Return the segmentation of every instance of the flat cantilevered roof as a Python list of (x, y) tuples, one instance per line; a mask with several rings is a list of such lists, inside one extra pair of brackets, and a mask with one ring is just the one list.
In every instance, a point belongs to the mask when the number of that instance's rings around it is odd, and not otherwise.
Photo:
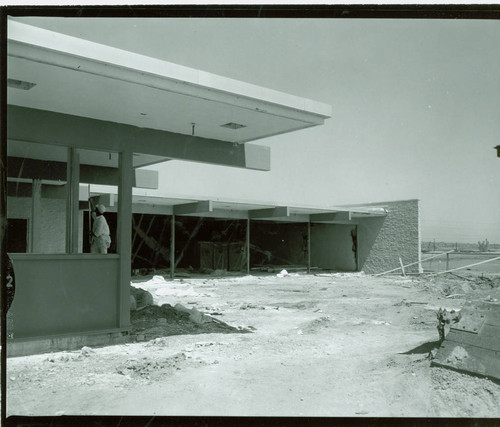
[[(285, 222), (344, 223), (355, 223), (358, 218), (387, 216), (387, 212), (383, 203), (366, 206), (343, 206), (327, 207), (304, 205), (281, 205), (267, 201), (254, 201), (212, 198), (205, 198), (198, 196), (173, 195), (168, 197), (158, 196), (150, 196), (135, 194), (132, 199), (133, 213), (191, 216), (222, 219), (246, 219), (268, 221)], [(93, 186), (91, 195), (105, 194), (107, 199), (103, 201), (113, 211), (117, 195), (109, 193), (113, 189), (102, 186)]]
[(331, 106), (318, 102), (239, 81), (108, 46), (101, 44), (28, 25), (17, 18), (8, 22), (8, 104), (112, 122), (139, 127), (236, 143), (243, 143), (323, 124), (331, 115)]

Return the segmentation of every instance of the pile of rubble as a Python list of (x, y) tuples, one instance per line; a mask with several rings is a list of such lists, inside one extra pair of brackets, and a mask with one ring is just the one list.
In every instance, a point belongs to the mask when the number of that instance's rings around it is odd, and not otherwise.
[[(175, 335), (210, 333), (246, 333), (251, 331), (241, 327), (235, 327), (227, 324), (207, 314), (203, 313), (196, 308), (187, 308), (178, 302), (175, 306), (168, 304), (156, 305), (152, 294), (145, 290), (131, 285), (131, 321), (132, 327), (131, 334), (132, 338), (138, 341), (150, 340), (159, 337)], [(162, 288), (155, 293), (165, 294), (169, 292), (168, 288)]]

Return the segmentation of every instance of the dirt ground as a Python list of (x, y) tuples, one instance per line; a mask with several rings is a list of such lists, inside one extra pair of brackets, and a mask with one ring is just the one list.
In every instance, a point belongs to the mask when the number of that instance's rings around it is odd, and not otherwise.
[[(280, 277), (273, 275), (182, 278), (171, 281), (158, 277), (136, 278), (135, 285), (151, 292), (156, 306), (133, 312), (134, 330), (129, 344), (7, 359), (7, 415), (125, 415), (250, 416), (447, 417), (500, 417), (500, 384), (487, 380), (430, 365), (429, 352), (437, 346), (436, 312), (439, 308), (460, 309), (467, 299), (500, 298), (500, 277), (462, 279), (452, 275), (429, 277), (374, 277), (361, 274), (290, 274)], [(178, 303), (189, 309), (199, 309), (201, 321), (193, 322), (189, 315), (172, 309)]]

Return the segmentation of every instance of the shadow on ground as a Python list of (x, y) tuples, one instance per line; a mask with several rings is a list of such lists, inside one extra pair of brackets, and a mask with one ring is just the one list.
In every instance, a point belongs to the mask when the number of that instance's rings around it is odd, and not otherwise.
[(439, 348), (440, 344), (442, 343), (438, 340), (436, 341), (428, 342), (420, 345), (406, 352), (400, 353), (399, 354), (407, 355), (418, 354), (425, 354), (429, 353), (433, 350)]

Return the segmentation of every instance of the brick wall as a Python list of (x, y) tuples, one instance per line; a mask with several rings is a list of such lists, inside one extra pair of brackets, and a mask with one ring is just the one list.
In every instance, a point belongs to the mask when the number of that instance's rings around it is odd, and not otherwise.
[[(400, 266), (399, 256), (405, 265), (421, 261), (420, 248), (421, 238), (420, 233), (419, 200), (408, 200), (378, 203), (368, 205), (372, 207), (384, 207), (389, 212), (385, 218), (364, 218), (359, 221), (358, 230), (359, 264), (359, 268), (367, 274), (384, 272)], [(419, 264), (406, 268), (406, 272), (419, 272)]]

